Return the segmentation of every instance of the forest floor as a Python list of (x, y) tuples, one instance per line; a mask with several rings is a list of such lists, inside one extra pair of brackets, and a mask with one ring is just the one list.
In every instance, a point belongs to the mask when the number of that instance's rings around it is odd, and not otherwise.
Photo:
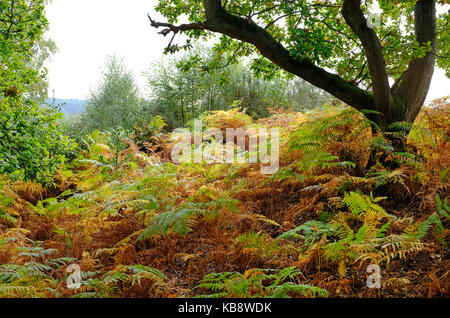
[[(424, 109), (410, 132), (405, 150), (388, 141), (400, 140), (410, 128), (406, 123), (398, 123), (398, 133), (387, 137), (373, 133), (369, 121), (348, 107), (335, 107), (304, 113), (279, 110), (269, 117), (255, 121), (236, 110), (214, 112), (203, 118), (208, 127), (225, 128), (280, 127), (280, 169), (273, 175), (260, 174), (260, 164), (174, 164), (170, 156), (175, 140), (162, 132), (143, 139), (136, 135), (123, 140), (127, 145), (124, 150), (106, 134), (96, 133), (87, 138), (79, 156), (55, 174), (54, 185), (46, 188), (31, 182), (14, 182), (4, 177), (0, 178), (0, 297), (339, 297), (450, 297), (449, 217), (450, 111), (448, 100), (443, 99)], [(375, 276), (378, 268), (380, 272), (379, 288), (368, 288), (367, 279)], [(213, 147), (215, 142), (208, 142), (204, 147)]]

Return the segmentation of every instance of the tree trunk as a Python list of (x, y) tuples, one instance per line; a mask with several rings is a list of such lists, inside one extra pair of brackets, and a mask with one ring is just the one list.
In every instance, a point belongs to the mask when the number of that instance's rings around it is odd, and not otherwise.
[(415, 10), (415, 30), (418, 42), (422, 45), (431, 44), (432, 50), (426, 54), (423, 58), (418, 58), (411, 61), (406, 72), (401, 75), (391, 89), (393, 97), (393, 104), (390, 122), (400, 121), (413, 122), (417, 116), (426, 99), (429, 89), (434, 71), (436, 56), (436, 9), (434, 0), (419, 0), (416, 5)]
[(182, 124), (183, 128), (185, 124), (185, 118), (184, 105), (184, 101), (182, 97), (181, 99), (181, 110)]
[(414, 59), (410, 62), (408, 68), (397, 80), (393, 86), (389, 88), (385, 62), (380, 42), (373, 29), (369, 28), (360, 7), (361, 0), (344, 0), (342, 13), (347, 23), (360, 40), (366, 54), (372, 81), (375, 109), (384, 115), (376, 116), (368, 116), (384, 131), (391, 130), (390, 126), (396, 122), (414, 122), (424, 103), (429, 89), (435, 65), (436, 47), (436, 15), (435, 0), (418, 0), (415, 6), (414, 14), (416, 39), (422, 47), (431, 44), (432, 50), (423, 57)]

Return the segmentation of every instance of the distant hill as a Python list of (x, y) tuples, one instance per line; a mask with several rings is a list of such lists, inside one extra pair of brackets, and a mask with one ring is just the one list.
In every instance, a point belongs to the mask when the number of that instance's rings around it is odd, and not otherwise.
[(62, 99), (56, 98), (55, 100), (51, 99), (48, 102), (52, 105), (59, 106), (61, 107), (61, 111), (65, 114), (79, 114), (83, 111), (87, 101), (86, 100), (72, 99)]

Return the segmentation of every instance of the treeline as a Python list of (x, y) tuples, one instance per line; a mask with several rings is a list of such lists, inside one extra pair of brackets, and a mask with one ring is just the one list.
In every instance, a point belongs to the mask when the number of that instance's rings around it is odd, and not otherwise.
[(208, 50), (204, 48), (197, 48), (184, 55), (168, 58), (154, 64), (146, 74), (147, 86), (144, 92), (140, 91), (132, 72), (127, 69), (122, 59), (116, 56), (109, 56), (104, 64), (101, 78), (96, 88), (92, 90), (84, 111), (79, 116), (66, 116), (64, 122), (70, 135), (78, 138), (96, 130), (109, 131), (119, 128), (132, 131), (136, 126), (145, 126), (156, 116), (161, 116), (167, 125), (166, 130), (182, 127), (205, 112), (217, 110), (226, 110), (238, 106), (246, 113), (255, 118), (268, 117), (270, 108), (292, 108), (298, 110), (318, 107), (329, 101), (331, 97), (299, 79), (281, 78), (267, 79), (259, 78), (252, 73), (247, 62), (243, 61), (212, 69), (202, 69), (188, 64), (197, 56), (202, 55), (208, 57)]

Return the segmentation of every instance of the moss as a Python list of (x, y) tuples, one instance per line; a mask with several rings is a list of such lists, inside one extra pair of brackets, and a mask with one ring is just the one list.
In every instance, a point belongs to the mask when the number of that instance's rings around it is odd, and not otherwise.
[(407, 102), (403, 99), (397, 96), (393, 96), (392, 101), (392, 107), (391, 114), (389, 122), (391, 123), (395, 122), (404, 121), (405, 119), (405, 115), (407, 107)]

